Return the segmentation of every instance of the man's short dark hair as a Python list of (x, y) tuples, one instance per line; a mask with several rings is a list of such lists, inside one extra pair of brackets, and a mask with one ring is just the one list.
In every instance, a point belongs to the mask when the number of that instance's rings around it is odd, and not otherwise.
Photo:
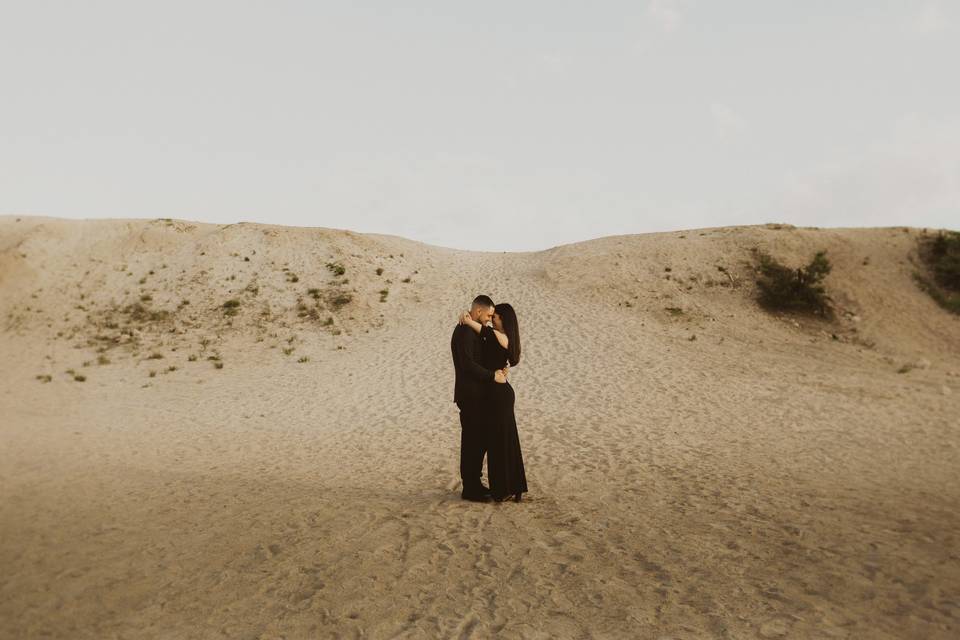
[(476, 297), (473, 301), (473, 305), (481, 306), (486, 307), (495, 307), (493, 300), (489, 296), (481, 294)]

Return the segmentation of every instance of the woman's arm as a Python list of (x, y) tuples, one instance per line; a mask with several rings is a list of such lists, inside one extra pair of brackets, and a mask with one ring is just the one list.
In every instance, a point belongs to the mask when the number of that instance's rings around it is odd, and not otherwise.
[(481, 333), (482, 329), (482, 325), (478, 322), (474, 321), (467, 312), (461, 313), (460, 323), (468, 326), (473, 329), (477, 334)]
[[(460, 320), (461, 324), (465, 324), (472, 328), (478, 334), (482, 332), (483, 327), (480, 323), (473, 320), (468, 313), (464, 312), (461, 316)], [(494, 329), (492, 329), (498, 341), (504, 349), (508, 348), (509, 342), (507, 335)]]

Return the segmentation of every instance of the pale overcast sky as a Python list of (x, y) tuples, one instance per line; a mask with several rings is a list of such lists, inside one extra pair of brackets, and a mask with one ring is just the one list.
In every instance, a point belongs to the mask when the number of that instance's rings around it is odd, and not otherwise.
[(482, 250), (533, 250), (606, 235), (777, 221), (799, 225), (960, 227), (960, 2), (819, 0), (491, 1), (345, 1), (181, 2), (0, 0), (0, 213), (71, 217), (169, 217), (223, 223), (242, 220), (394, 234), (442, 246)]

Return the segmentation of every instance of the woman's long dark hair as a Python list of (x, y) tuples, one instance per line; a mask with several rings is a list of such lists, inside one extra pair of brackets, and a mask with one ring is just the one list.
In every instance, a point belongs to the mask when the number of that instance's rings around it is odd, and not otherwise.
[(495, 306), (495, 311), (500, 317), (503, 325), (503, 329), (508, 339), (508, 359), (511, 366), (516, 366), (520, 360), (521, 348), (518, 322), (516, 314), (512, 306), (507, 303), (500, 303)]

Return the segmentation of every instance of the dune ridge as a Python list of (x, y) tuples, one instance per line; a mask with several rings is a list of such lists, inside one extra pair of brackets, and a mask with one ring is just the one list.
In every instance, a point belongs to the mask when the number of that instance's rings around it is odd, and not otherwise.
[[(66, 221), (49, 218), (0, 216), (0, 434), (0, 637), (352, 637), (951, 638), (960, 616), (960, 481), (960, 319), (940, 308), (914, 283), (916, 228), (822, 229), (773, 224), (609, 237), (527, 253), (472, 252), (436, 247), (393, 236), (255, 224), (213, 225), (171, 219)], [(530, 492), (521, 504), (478, 505), (458, 499), (459, 433), (448, 344), (457, 313), (480, 292), (513, 304), (520, 318), (524, 353), (512, 377)], [(763, 312), (753, 300), (752, 246), (797, 266), (824, 248), (834, 267), (825, 282), (838, 312), (835, 322)]]

